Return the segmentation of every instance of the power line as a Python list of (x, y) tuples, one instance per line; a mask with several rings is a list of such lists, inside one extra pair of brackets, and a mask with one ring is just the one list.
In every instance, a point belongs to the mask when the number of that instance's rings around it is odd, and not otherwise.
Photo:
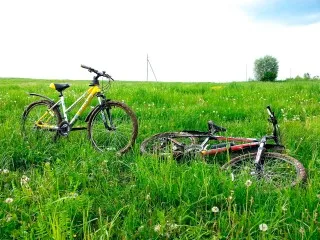
[(151, 63), (149, 59), (148, 54), (147, 55), (147, 80), (148, 82), (149, 74), (149, 65), (151, 69), (154, 77), (156, 80), (157, 81), (158, 81), (154, 71), (152, 67)]

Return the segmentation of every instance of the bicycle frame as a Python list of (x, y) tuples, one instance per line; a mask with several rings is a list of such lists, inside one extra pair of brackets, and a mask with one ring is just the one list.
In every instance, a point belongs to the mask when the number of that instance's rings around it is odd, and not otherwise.
[[(244, 150), (253, 147), (259, 146), (260, 143), (258, 139), (251, 138), (231, 137), (218, 136), (214, 136), (211, 140), (209, 137), (206, 141), (213, 140), (223, 141), (227, 143), (224, 143), (225, 147), (219, 147), (207, 150), (200, 151), (203, 156), (209, 155), (212, 155), (223, 152), (229, 151), (231, 152)], [(243, 142), (245, 143), (234, 145), (232, 145), (233, 142)]]
[[(257, 149), (257, 153), (255, 161), (256, 165), (260, 165), (261, 157), (266, 149), (278, 147), (282, 149), (285, 148), (280, 144), (279, 133), (279, 128), (277, 124), (277, 120), (274, 114), (271, 110), (270, 106), (268, 106), (267, 111), (269, 115), (269, 120), (273, 126), (273, 135), (269, 136), (265, 136), (260, 139), (253, 138), (235, 137), (229, 137), (213, 135), (219, 131), (211, 130), (210, 125), (214, 123), (211, 121), (208, 122), (209, 130), (208, 132), (190, 131), (182, 131), (185, 133), (189, 133), (191, 136), (185, 135), (183, 137), (199, 137), (203, 137), (205, 138), (203, 142), (197, 145), (199, 146), (201, 155), (204, 156), (213, 155), (224, 152), (235, 152), (248, 149), (253, 148)], [(213, 140), (224, 142), (211, 146), (211, 149), (207, 150), (208, 146), (208, 141)], [(178, 146), (183, 148), (184, 145), (173, 139), (169, 137), (169, 140)], [(267, 140), (273, 140), (276, 144), (267, 144)], [(234, 144), (234, 142), (238, 142), (241, 144)], [(215, 127), (222, 128), (217, 126)]]
[[(54, 115), (52, 111), (54, 108), (61, 105), (62, 109), (63, 121), (67, 121), (71, 129), (73, 126), (81, 115), (90, 104), (95, 95), (96, 96), (97, 96), (100, 106), (102, 102), (101, 98), (105, 98), (104, 97), (101, 93), (101, 89), (99, 85), (95, 85), (91, 87), (83, 94), (73, 103), (67, 109), (65, 104), (64, 97), (62, 94), (59, 97), (60, 99), (38, 119), (36, 123), (37, 127), (45, 129), (58, 130), (59, 130), (59, 126), (48, 125), (46, 124), (41, 124), (42, 120), (46, 119), (46, 122), (51, 119)], [(80, 107), (76, 114), (73, 117), (69, 123), (68, 117), (68, 112), (70, 112), (75, 106), (78, 103), (84, 99), (85, 99), (83, 103)]]

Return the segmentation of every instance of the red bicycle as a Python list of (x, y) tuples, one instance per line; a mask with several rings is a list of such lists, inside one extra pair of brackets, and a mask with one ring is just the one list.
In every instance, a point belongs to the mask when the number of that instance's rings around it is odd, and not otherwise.
[(289, 185), (293, 186), (305, 181), (307, 176), (304, 166), (296, 159), (290, 156), (281, 153), (285, 148), (280, 142), (280, 133), (278, 123), (273, 111), (268, 105), (267, 110), (269, 117), (269, 122), (271, 122), (273, 127), (273, 131), (272, 135), (263, 136), (261, 139), (251, 138), (221, 136), (216, 134), (220, 132), (225, 132), (227, 129), (217, 125), (210, 120), (208, 123), (208, 132), (190, 130), (178, 132), (159, 133), (143, 141), (140, 148), (142, 154), (153, 155), (163, 158), (166, 157), (171, 157), (175, 159), (189, 158), (193, 158), (197, 156), (204, 156), (214, 155), (228, 151), (233, 158), (222, 166), (222, 169), (230, 171), (232, 179), (247, 177), (262, 180), (274, 184), (278, 186)]

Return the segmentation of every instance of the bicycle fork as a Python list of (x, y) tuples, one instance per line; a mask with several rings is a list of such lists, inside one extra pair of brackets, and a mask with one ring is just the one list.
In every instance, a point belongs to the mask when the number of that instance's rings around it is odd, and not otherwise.
[(261, 161), (263, 155), (266, 149), (265, 146), (267, 141), (267, 137), (263, 137), (260, 142), (257, 153), (254, 164), (255, 164), (255, 167), (258, 174), (260, 174), (263, 170), (263, 165)]
[[(102, 109), (101, 114), (101, 115), (105, 128), (110, 131), (113, 130), (115, 130), (115, 127), (113, 126), (112, 115), (111, 117), (110, 107), (106, 107), (106, 109)], [(102, 102), (100, 98), (98, 98), (101, 108), (102, 107), (106, 105), (106, 100), (104, 99), (103, 98)], [(110, 124), (110, 126), (108, 125)], [(109, 121), (109, 124), (108, 123)]]

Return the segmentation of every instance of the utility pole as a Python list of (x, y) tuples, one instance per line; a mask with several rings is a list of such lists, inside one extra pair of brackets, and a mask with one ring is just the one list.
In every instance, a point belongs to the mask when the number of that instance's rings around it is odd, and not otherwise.
[(248, 80), (247, 75), (247, 63), (246, 66), (246, 82)]
[(292, 78), (291, 71), (291, 67), (290, 70), (290, 80)]

